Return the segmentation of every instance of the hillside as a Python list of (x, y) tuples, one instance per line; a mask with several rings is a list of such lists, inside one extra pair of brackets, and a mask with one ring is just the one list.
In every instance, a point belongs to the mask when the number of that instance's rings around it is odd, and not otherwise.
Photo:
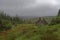
[[(55, 25), (51, 26), (36, 26), (33, 24), (22, 24), (18, 25), (7, 32), (8, 31), (0, 33), (0, 40), (60, 40), (60, 24)], [(5, 33), (5, 34), (4, 35), (4, 33)]]
[(60, 16), (60, 12), (58, 13), (59, 15), (57, 16), (53, 16), (39, 17), (34, 18), (36, 17), (34, 17), (30, 18), (32, 17), (28, 18), (30, 17), (25, 17), (23, 18), (16, 15), (17, 16), (12, 17), (3, 12), (0, 12), (0, 40), (60, 40)]

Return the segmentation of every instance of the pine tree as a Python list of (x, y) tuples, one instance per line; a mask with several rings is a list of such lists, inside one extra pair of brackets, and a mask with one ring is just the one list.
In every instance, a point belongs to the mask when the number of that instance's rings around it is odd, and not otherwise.
[(58, 15), (59, 17), (60, 15), (60, 10), (59, 8)]

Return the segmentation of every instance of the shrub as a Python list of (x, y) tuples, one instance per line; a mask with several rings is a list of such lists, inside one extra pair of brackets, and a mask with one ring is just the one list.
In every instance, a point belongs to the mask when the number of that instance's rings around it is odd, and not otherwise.
[(4, 20), (2, 20), (0, 24), (0, 31), (7, 30), (11, 29), (12, 27), (12, 26), (11, 22)]
[(50, 24), (48, 25), (51, 25), (60, 24), (60, 15), (59, 17), (53, 18)]

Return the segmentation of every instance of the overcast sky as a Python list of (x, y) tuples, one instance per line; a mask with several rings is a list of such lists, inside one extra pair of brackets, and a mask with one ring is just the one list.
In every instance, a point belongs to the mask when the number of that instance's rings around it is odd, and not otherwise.
[(57, 15), (58, 10), (60, 7), (60, 0), (0, 0), (0, 10), (4, 10), (7, 14), (13, 15), (17, 15), (16, 14), (20, 16), (50, 16)]

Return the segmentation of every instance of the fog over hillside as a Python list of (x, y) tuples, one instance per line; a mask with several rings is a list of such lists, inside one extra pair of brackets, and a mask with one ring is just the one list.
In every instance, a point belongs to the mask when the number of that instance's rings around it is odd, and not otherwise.
[(13, 15), (17, 15), (16, 14), (20, 16), (53, 16), (57, 15), (58, 10), (60, 7), (60, 0), (0, 0), (0, 10), (4, 10), (7, 14)]

